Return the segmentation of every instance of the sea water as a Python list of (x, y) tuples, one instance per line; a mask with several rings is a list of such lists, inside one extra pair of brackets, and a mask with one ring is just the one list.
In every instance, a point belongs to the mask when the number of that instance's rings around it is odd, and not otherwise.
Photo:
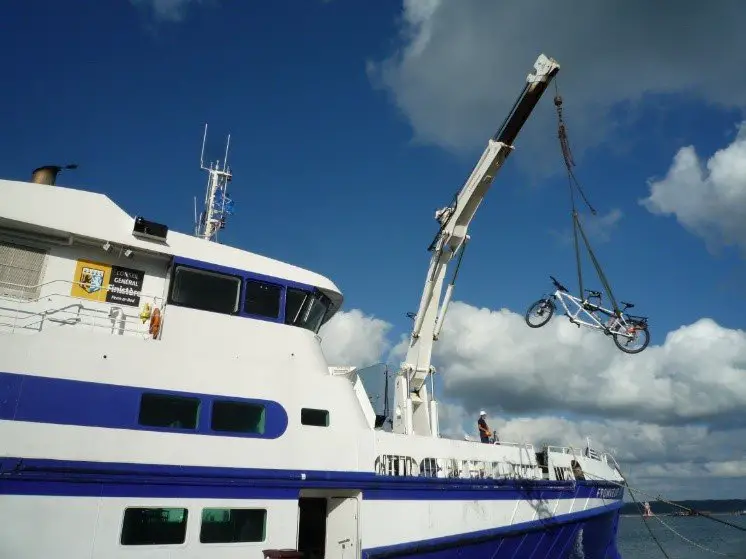
[[(670, 559), (700, 559), (708, 557), (728, 557), (746, 559), (746, 532), (727, 526), (704, 517), (677, 517), (663, 516), (659, 518), (681, 535), (702, 547), (698, 547), (686, 541), (665, 526), (655, 517), (644, 519)], [(620, 518), (618, 542), (618, 549), (623, 559), (662, 559), (664, 556), (650, 534), (641, 517), (630, 516)], [(746, 516), (715, 515), (715, 517), (746, 528)], [(703, 547), (718, 552), (714, 553), (701, 548)]]

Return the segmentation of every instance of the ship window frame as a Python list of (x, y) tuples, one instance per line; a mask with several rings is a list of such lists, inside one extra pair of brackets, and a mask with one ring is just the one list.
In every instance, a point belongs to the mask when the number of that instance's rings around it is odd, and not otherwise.
[[(212, 401), (210, 410), (209, 425), (210, 430), (215, 433), (229, 433), (242, 436), (251, 437), (264, 437), (267, 430), (268, 412), (266, 404), (261, 402), (243, 401), (223, 398), (217, 399), (217, 398)], [(257, 427), (250, 429), (243, 429), (237, 426), (233, 427), (216, 428), (216, 408), (222, 406), (228, 407), (232, 406), (237, 408), (241, 407), (257, 409), (259, 417), (255, 420)]]
[[(316, 427), (330, 427), (330, 414), (329, 410), (318, 408), (301, 408), (300, 420), (302, 425)], [(315, 419), (318, 418), (324, 418), (317, 421), (309, 421), (309, 419)]]
[[(197, 310), (204, 312), (212, 312), (218, 314), (233, 316), (240, 314), (241, 304), (243, 293), (243, 276), (199, 267), (181, 263), (176, 263), (173, 267), (170, 279), (170, 283), (168, 293), (168, 303), (175, 306)], [(205, 276), (218, 277), (222, 279), (229, 279), (234, 281), (236, 285), (236, 294), (232, 311), (220, 310), (195, 304), (191, 301), (183, 302), (175, 298), (175, 291), (177, 287), (179, 279), (179, 274), (182, 270), (188, 273)]]
[[(137, 422), (139, 427), (149, 429), (164, 430), (182, 432), (193, 432), (198, 430), (201, 407), (201, 399), (196, 397), (161, 393), (157, 392), (144, 392), (140, 394)], [(168, 425), (158, 425), (143, 423), (143, 414), (146, 400), (151, 400), (153, 399), (161, 400), (159, 404), (154, 404), (156, 409), (162, 408), (164, 401), (169, 400), (173, 403), (180, 402), (185, 405), (190, 404), (194, 409), (193, 426), (177, 426), (172, 424)], [(174, 421), (179, 421), (178, 416)]]
[[(301, 315), (305, 308), (309, 298), (313, 296), (313, 293), (307, 289), (305, 289), (293, 286), (288, 286), (286, 289), (285, 302), (285, 318), (284, 320), (285, 324), (293, 326), (299, 326), (297, 323), (301, 316)], [(290, 309), (291, 301), (291, 292), (293, 295), (302, 293), (303, 297), (296, 309)], [(290, 313), (291, 310), (295, 312)]]
[[(179, 546), (184, 546), (187, 541), (188, 530), (189, 510), (187, 507), (151, 506), (128, 506), (123, 510), (122, 521), (120, 531), (119, 544), (124, 547), (131, 547), (138, 548), (142, 547)], [(125, 536), (127, 532), (128, 514), (131, 511), (182, 511), (182, 519), (177, 523), (181, 528), (181, 541), (155, 542), (150, 542), (142, 541), (138, 543), (125, 543)], [(160, 526), (167, 526), (172, 523), (164, 522)]]
[[(333, 306), (331, 299), (317, 288), (310, 290), (292, 286), (288, 286), (286, 293), (285, 310), (286, 314), (285, 321), (286, 324), (305, 329), (318, 334), (320, 329)], [(290, 320), (287, 316), (288, 295), (291, 290), (306, 294), (294, 317)]]
[[(204, 507), (201, 512), (200, 519), (199, 543), (205, 545), (247, 544), (262, 543), (266, 541), (267, 535), (267, 526), (268, 512), (267, 508), (247, 507)], [(211, 541), (205, 541), (205, 516), (208, 511), (219, 511), (231, 513), (258, 513), (258, 517), (249, 519), (252, 524), (257, 520), (256, 524), (261, 524), (261, 539), (235, 539), (235, 532), (232, 539), (211, 539)], [(235, 525), (232, 530), (235, 531), (236, 527)], [(221, 524), (216, 522), (210, 524)]]
[[(273, 321), (278, 321), (282, 319), (283, 315), (285, 300), (285, 293), (286, 286), (279, 283), (252, 277), (243, 277), (243, 290), (241, 310), (247, 317)], [(277, 296), (276, 301), (272, 303), (276, 305), (276, 314), (269, 314), (265, 312), (255, 312), (246, 309), (249, 302), (249, 296), (250, 284), (262, 287), (268, 287), (272, 291), (276, 291)]]

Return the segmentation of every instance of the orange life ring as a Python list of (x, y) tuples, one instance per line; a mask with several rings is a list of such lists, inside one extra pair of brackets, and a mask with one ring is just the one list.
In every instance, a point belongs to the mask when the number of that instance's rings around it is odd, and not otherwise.
[(161, 320), (161, 314), (159, 308), (154, 308), (150, 318), (149, 331), (153, 338), (157, 338), (160, 330)]

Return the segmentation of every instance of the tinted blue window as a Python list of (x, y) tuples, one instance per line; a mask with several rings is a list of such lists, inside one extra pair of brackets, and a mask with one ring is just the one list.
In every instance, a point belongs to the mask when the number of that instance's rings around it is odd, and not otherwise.
[(255, 434), (264, 434), (266, 419), (265, 406), (259, 404), (255, 404), (240, 402), (216, 400), (213, 404), (211, 422), (211, 428), (215, 431)]
[(200, 400), (196, 398), (146, 393), (141, 396), (138, 421), (140, 425), (147, 426), (180, 429), (197, 429)]
[(236, 277), (215, 272), (182, 266), (176, 266), (171, 283), (170, 302), (176, 305), (200, 310), (216, 312), (227, 314), (235, 314), (238, 310), (241, 279)]
[(183, 508), (127, 508), (125, 511), (120, 543), (125, 546), (138, 545), (153, 545), (182, 544), (185, 540), (188, 515), (187, 509)]
[(280, 304), (282, 287), (278, 285), (256, 280), (246, 280), (245, 285), (245, 295), (244, 312), (252, 315), (275, 319), (279, 318), (281, 305)]

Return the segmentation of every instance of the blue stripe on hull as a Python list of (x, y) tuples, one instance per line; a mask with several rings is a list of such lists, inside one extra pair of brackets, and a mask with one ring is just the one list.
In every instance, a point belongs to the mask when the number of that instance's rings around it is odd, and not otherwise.
[(616, 546), (620, 503), (602, 508), (563, 516), (561, 522), (554, 520), (534, 521), (508, 527), (398, 545), (363, 550), (363, 559), (422, 559), (488, 558), (493, 559), (621, 559)]
[(12, 458), (0, 458), (0, 494), (23, 494), (27, 495), (161, 497), (295, 499), (301, 489), (314, 488), (364, 490), (366, 500), (546, 500), (564, 498), (595, 498), (602, 489), (606, 498), (621, 499), (624, 489), (609, 483), (585, 482), (572, 483), (541, 480), (444, 479), (440, 478), (382, 476), (364, 472), (307, 471), (185, 466), (125, 463), (111, 463)]
[[(288, 413), (281, 404), (272, 400), (240, 398), (232, 396), (126, 386), (97, 382), (0, 372), (0, 419), (27, 422), (92, 427), (227, 437), (277, 439), (285, 433), (288, 427)], [(162, 427), (138, 424), (141, 401), (143, 393), (199, 399), (200, 403), (197, 425), (193, 429)], [(265, 424), (263, 433), (216, 431), (211, 428), (210, 421), (211, 411), (215, 401), (223, 401), (263, 405), (265, 409)]]

